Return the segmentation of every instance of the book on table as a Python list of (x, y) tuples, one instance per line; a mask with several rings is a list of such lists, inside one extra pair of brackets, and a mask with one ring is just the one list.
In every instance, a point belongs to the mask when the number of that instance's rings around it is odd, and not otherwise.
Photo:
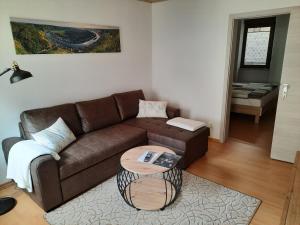
[(181, 156), (174, 154), (165, 152), (161, 153), (154, 152), (150, 151), (145, 151), (138, 159), (139, 162), (145, 163), (152, 164), (168, 168), (172, 168), (175, 167), (181, 158)]

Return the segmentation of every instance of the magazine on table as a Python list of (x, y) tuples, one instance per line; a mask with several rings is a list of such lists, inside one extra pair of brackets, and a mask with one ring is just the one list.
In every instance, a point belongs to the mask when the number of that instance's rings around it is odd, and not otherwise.
[(145, 151), (138, 159), (139, 162), (148, 163), (148, 164), (152, 164), (168, 168), (173, 168), (178, 163), (181, 158), (181, 156), (175, 154), (164, 152), (165, 153), (160, 153), (149, 151)]
[(160, 155), (161, 154), (156, 152), (150, 151), (145, 151), (138, 159), (139, 162), (147, 163), (149, 164), (153, 164), (153, 163)]

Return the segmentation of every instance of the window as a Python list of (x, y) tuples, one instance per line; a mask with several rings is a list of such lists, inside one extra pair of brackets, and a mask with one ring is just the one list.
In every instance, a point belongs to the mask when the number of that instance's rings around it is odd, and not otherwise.
[(276, 20), (275, 16), (271, 18), (258, 19), (250, 20), (245, 20), (245, 26), (243, 43), (241, 65), (242, 68), (270, 68), (270, 64), (271, 60), (273, 43), (275, 27)]

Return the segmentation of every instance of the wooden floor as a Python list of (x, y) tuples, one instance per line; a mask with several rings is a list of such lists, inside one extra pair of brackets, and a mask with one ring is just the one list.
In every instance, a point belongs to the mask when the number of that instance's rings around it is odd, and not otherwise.
[(255, 197), (263, 201), (253, 219), (251, 225), (279, 225), (284, 203), (287, 196), (290, 176), (292, 169), (292, 164), (277, 161), (269, 159), (269, 154), (265, 149), (252, 145), (236, 141), (235, 139), (230, 139), (224, 144), (210, 142), (208, 154), (189, 167), (188, 171), (194, 174), (223, 185), (230, 188)]
[[(271, 160), (266, 149), (256, 146), (236, 141), (235, 139), (229, 139), (226, 144), (222, 144), (211, 141), (209, 143), (209, 150), (207, 155), (195, 162), (188, 170), (189, 172), (249, 195), (254, 196), (262, 200), (262, 204), (258, 210), (252, 221), (251, 225), (278, 225), (283, 209), (284, 203), (288, 189), (288, 185), (290, 174), (292, 169), (292, 165), (287, 163)], [(21, 190), (16, 190), (13, 186), (0, 190), (0, 196), (11, 195), (17, 198), (18, 203), (15, 209), (5, 215), (0, 216), (0, 225), (39, 225), (46, 224), (43, 218), (44, 212), (25, 194)]]
[(259, 124), (254, 124), (254, 116), (248, 115), (243, 114), (231, 113), (230, 121), (229, 134), (230, 137), (255, 145), (265, 149), (265, 150), (270, 152), (273, 134), (275, 120), (275, 116), (276, 112), (274, 111), (267, 111), (261, 118)]

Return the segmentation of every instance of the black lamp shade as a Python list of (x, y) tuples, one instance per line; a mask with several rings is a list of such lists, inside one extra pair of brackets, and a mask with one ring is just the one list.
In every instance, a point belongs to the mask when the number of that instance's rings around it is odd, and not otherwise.
[(10, 83), (12, 84), (28, 78), (32, 77), (32, 75), (31, 73), (27, 71), (21, 70), (16, 62), (14, 60), (12, 67), (13, 68), (8, 68), (4, 70), (4, 71), (0, 73), (0, 77), (1, 76), (8, 72), (12, 70), (14, 71), (11, 77), (10, 78)]
[(28, 78), (32, 77), (32, 74), (30, 72), (22, 70), (18, 68), (16, 69), (15, 69), (11, 77), (10, 76), (10, 80), (11, 84), (15, 83)]

